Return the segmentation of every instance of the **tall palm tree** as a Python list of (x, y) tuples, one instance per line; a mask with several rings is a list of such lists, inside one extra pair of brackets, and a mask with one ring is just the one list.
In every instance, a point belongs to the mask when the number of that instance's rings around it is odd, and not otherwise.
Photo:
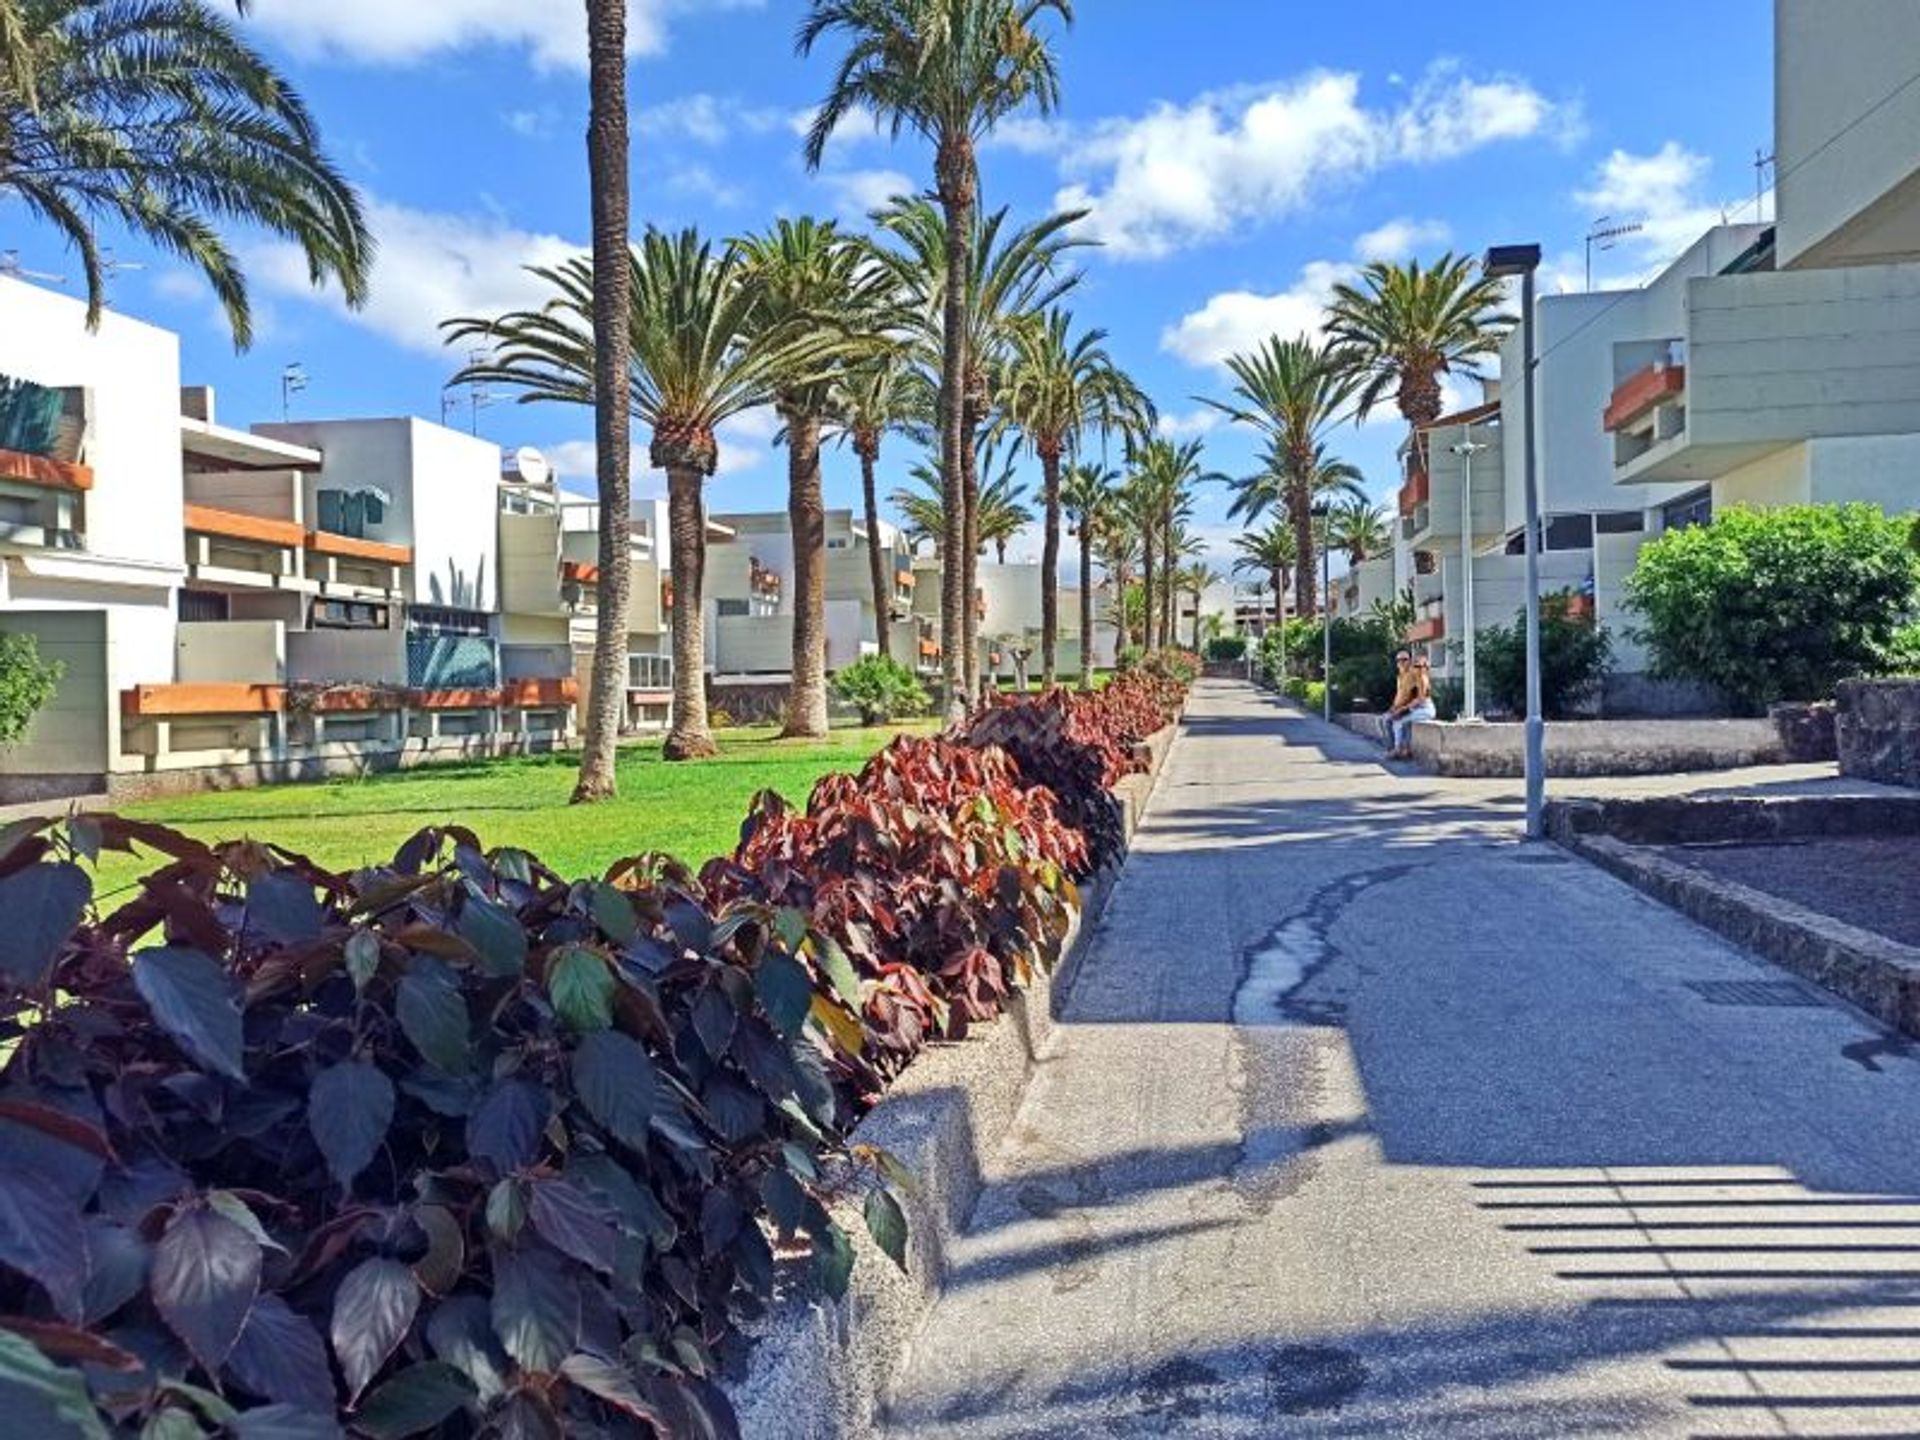
[(1476, 260), (1448, 253), (1426, 268), (1417, 261), (1370, 263), (1354, 283), (1337, 284), (1328, 312), (1327, 331), (1340, 371), (1358, 386), (1357, 414), (1362, 420), (1391, 389), (1401, 415), (1414, 431), (1440, 417), (1443, 407), (1441, 380), (1448, 374), (1478, 375), (1478, 361), (1495, 353), (1514, 318), (1502, 312), (1505, 296), (1502, 282), (1486, 275)]
[(931, 541), (937, 546), (943, 541), (946, 529), (946, 508), (941, 477), (932, 465), (921, 463), (910, 467), (909, 477), (918, 489), (897, 488), (888, 495), (888, 502), (903, 521), (910, 542), (917, 548), (922, 542)]
[[(978, 439), (989, 422), (1016, 336), (1033, 316), (1052, 307), (1078, 284), (1081, 273), (1065, 264), (1065, 254), (1085, 243), (1068, 233), (1085, 212), (1061, 213), (1022, 227), (1010, 226), (1005, 208), (974, 220), (978, 232), (968, 248), (970, 265), (961, 294), (967, 353), (960, 429), (959, 514), (946, 510), (951, 531), (942, 548), (961, 557), (959, 567), (943, 567), (943, 583), (953, 583), (955, 596), (967, 597), (959, 618), (963, 657), (948, 657), (949, 671), (959, 673), (962, 698), (978, 689), (977, 559), (980, 551)], [(899, 285), (909, 312), (917, 317), (917, 363), (937, 414), (940, 367), (944, 361), (949, 243), (945, 216), (925, 199), (899, 197), (874, 216), (885, 242), (877, 252)]]
[(994, 546), (998, 563), (1005, 566), (1007, 546), (1036, 518), (1025, 502), (1025, 493), (1017, 478), (1013, 454), (1009, 453), (997, 468), (991, 450), (982, 459), (990, 476), (981, 488), (978, 504), (978, 526), (981, 546)]
[(894, 585), (887, 571), (880, 543), (881, 527), (876, 476), (885, 436), (914, 426), (924, 419), (923, 395), (907, 365), (904, 350), (889, 348), (846, 368), (841, 375), (836, 404), (837, 426), (860, 462), (864, 520), (869, 538), (868, 555), (879, 655), (891, 659), (891, 613)]
[(1327, 462), (1323, 447), (1326, 431), (1337, 421), (1359, 382), (1334, 364), (1330, 348), (1303, 336), (1285, 342), (1274, 336), (1253, 352), (1232, 356), (1226, 364), (1235, 382), (1230, 401), (1204, 400), (1234, 421), (1258, 430), (1268, 445), (1268, 468), (1278, 474), (1281, 496), (1295, 534), (1295, 593), (1302, 610), (1310, 613), (1316, 601), (1315, 546), (1311, 519), (1318, 485)]
[[(651, 430), (650, 460), (668, 474), (675, 688), (672, 726), (663, 753), (672, 761), (716, 753), (708, 723), (704, 679), (704, 620), (705, 518), (702, 487), (719, 463), (715, 428), (732, 417), (774, 402), (778, 382), (813, 359), (823, 363), (833, 340), (809, 329), (773, 335), (754, 325), (757, 292), (742, 282), (743, 260), (732, 249), (719, 254), (691, 228), (671, 236), (650, 228), (630, 258), (630, 407)], [(538, 309), (451, 320), (442, 327), (451, 342), (482, 343), (488, 352), (455, 378), (518, 388), (522, 403), (593, 403), (595, 360), (593, 264), (584, 257), (553, 267), (533, 267), (530, 272), (550, 286), (553, 296)]]
[(1235, 547), (1240, 553), (1233, 566), (1236, 573), (1252, 573), (1265, 580), (1274, 593), (1274, 617), (1276, 625), (1284, 626), (1287, 577), (1296, 557), (1296, 536), (1288, 523), (1277, 519), (1261, 531), (1249, 531), (1235, 538)]
[[(1070, 468), (1061, 486), (1060, 497), (1079, 548), (1080, 638), (1080, 683), (1083, 690), (1093, 689), (1095, 631), (1092, 569), (1096, 540), (1113, 527), (1117, 471), (1082, 462)], [(1114, 574), (1117, 585), (1124, 583), (1124, 575)]]
[(1220, 582), (1221, 575), (1204, 561), (1197, 560), (1179, 571), (1182, 591), (1193, 599), (1194, 607), (1191, 648), (1197, 652), (1201, 645), (1202, 615), (1201, 609), (1206, 591)]
[[(1262, 451), (1260, 468), (1248, 476), (1234, 478), (1227, 483), (1234, 494), (1228, 509), (1229, 517), (1258, 522), (1274, 509), (1287, 510), (1289, 482), (1285, 452), (1271, 440)], [(1324, 443), (1318, 447), (1308, 467), (1311, 476), (1306, 486), (1315, 504), (1361, 502), (1365, 500), (1364, 475), (1357, 466), (1335, 458)]]
[(220, 302), (238, 348), (252, 343), (252, 314), (244, 275), (218, 227), (223, 221), (285, 237), (300, 247), (315, 285), (334, 280), (351, 306), (366, 301), (374, 246), (357, 195), (322, 147), (316, 122), (294, 87), (215, 10), (198, 0), (0, 0), (0, 203), (10, 198), (61, 234), (78, 253), (88, 292), (88, 323), (97, 324), (104, 305), (105, 271), (95, 231), (108, 220), (199, 269)]
[[(934, 147), (935, 190), (944, 220), (944, 274), (958, 276), (973, 274), (978, 186), (977, 145), (999, 121), (1030, 106), (1045, 114), (1057, 107), (1060, 93), (1058, 63), (1038, 24), (1049, 13), (1071, 24), (1071, 0), (813, 0), (797, 34), (797, 49), (806, 56), (831, 36), (846, 45), (806, 138), (806, 163), (817, 170), (837, 126), (852, 114), (869, 112), (895, 134), (912, 130)], [(964, 465), (966, 390), (970, 360), (966, 293), (957, 285), (943, 291), (937, 415), (948, 528), (943, 551), (967, 562), (943, 567), (942, 636), (949, 713), (964, 709), (969, 667), (977, 670), (977, 646), (969, 642), (974, 601), (963, 577), (971, 564)]]
[(1125, 491), (1129, 517), (1140, 531), (1143, 553), (1143, 576), (1147, 605), (1147, 648), (1174, 644), (1172, 629), (1174, 571), (1180, 558), (1175, 554), (1176, 528), (1191, 511), (1195, 485), (1220, 478), (1204, 471), (1201, 464), (1202, 444), (1197, 440), (1180, 443), (1158, 437), (1137, 447), (1133, 459), (1134, 474)]
[(1061, 519), (1061, 465), (1073, 455), (1082, 433), (1089, 429), (1146, 431), (1154, 422), (1153, 404), (1104, 349), (1105, 331), (1093, 329), (1073, 338), (1071, 314), (1057, 308), (1017, 328), (1001, 392), (1002, 425), (1018, 431), (1041, 464), (1044, 527), (1041, 569), (1042, 679), (1046, 687), (1055, 684), (1058, 631), (1058, 577)]
[[(821, 474), (821, 437), (838, 397), (839, 366), (825, 363), (818, 347), (796, 354), (794, 367), (775, 378), (775, 407), (782, 421), (789, 468), (789, 521), (793, 550), (794, 604), (790, 686), (783, 737), (820, 739), (829, 734), (825, 626), (826, 513)], [(843, 234), (834, 223), (804, 217), (778, 220), (772, 230), (739, 243), (743, 283), (756, 293), (752, 325), (757, 336), (776, 346), (784, 336), (809, 329), (849, 360), (883, 345), (879, 336), (861, 332), (876, 321), (889, 282), (883, 269), (871, 263), (868, 247)]]
[(1350, 563), (1356, 565), (1389, 552), (1392, 544), (1388, 517), (1384, 507), (1370, 504), (1363, 500), (1350, 500), (1333, 505), (1329, 514), (1327, 528), (1328, 542), (1332, 549), (1344, 552)]

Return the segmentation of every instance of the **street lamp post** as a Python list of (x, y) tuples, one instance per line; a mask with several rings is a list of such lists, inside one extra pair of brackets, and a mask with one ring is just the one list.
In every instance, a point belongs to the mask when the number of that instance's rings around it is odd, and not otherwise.
[(1463, 617), (1463, 692), (1462, 719), (1473, 719), (1477, 714), (1476, 614), (1474, 597), (1472, 500), (1473, 457), (1492, 448), (1486, 443), (1469, 440), (1450, 446), (1451, 453), (1462, 458), (1464, 465), (1461, 507), (1461, 549), (1462, 569), (1461, 610)]
[(1525, 611), (1527, 668), (1525, 746), (1526, 835), (1529, 840), (1544, 839), (1545, 766), (1541, 660), (1539, 551), (1541, 542), (1536, 444), (1537, 389), (1536, 384), (1535, 277), (1542, 255), (1538, 244), (1495, 246), (1485, 256), (1485, 273), (1493, 278), (1521, 277), (1522, 311), (1525, 509)]
[(1323, 721), (1330, 724), (1332, 719), (1333, 694), (1331, 676), (1331, 626), (1333, 622), (1331, 599), (1329, 526), (1328, 521), (1330, 511), (1324, 504), (1315, 508), (1315, 516), (1321, 521), (1318, 539), (1322, 563), (1322, 581), (1320, 599), (1323, 640)]

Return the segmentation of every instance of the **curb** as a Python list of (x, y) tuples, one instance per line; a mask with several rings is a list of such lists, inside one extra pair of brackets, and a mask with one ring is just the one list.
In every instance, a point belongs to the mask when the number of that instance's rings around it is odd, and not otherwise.
[[(1920, 1037), (1920, 950), (1737, 882), (1710, 876), (1645, 848), (1645, 843), (1672, 843), (1658, 839), (1636, 843), (1608, 833), (1610, 804), (1588, 801), (1549, 805), (1548, 828), (1552, 841), (1728, 939), (1853, 1004), (1883, 1024), (1909, 1036)], [(1741, 839), (1797, 833), (1865, 833), (1859, 828), (1838, 823), (1833, 801), (1820, 801), (1784, 825), (1765, 824), (1758, 818), (1766, 812), (1748, 802), (1728, 812)], [(1670, 802), (1640, 802), (1643, 808), (1623, 812), (1626, 828), (1668, 815)], [(1773, 800), (1771, 807), (1796, 803)]]
[[(1087, 882), (1056, 966), (1011, 999), (999, 1020), (962, 1042), (928, 1046), (853, 1131), (849, 1142), (885, 1148), (916, 1178), (915, 1190), (902, 1197), (909, 1223), (908, 1269), (904, 1275), (874, 1244), (859, 1213), (863, 1194), (852, 1194), (834, 1209), (857, 1251), (851, 1285), (841, 1302), (827, 1302), (805, 1285), (780, 1300), (750, 1333), (752, 1345), (744, 1375), (726, 1386), (747, 1440), (849, 1440), (876, 1435), (886, 1388), (943, 1284), (949, 1240), (966, 1226), (982, 1187), (981, 1160), (998, 1148), (1014, 1121), (1115, 883), (1122, 861)], [(1182, 723), (1178, 721), (1149, 739), (1149, 771), (1124, 779), (1114, 792), (1123, 806), (1128, 845), (1139, 827)]]

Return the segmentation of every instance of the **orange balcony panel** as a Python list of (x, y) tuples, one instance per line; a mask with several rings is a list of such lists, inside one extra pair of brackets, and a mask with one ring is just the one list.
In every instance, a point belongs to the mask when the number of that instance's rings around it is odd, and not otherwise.
[(1592, 595), (1576, 594), (1568, 598), (1566, 605), (1566, 614), (1569, 619), (1578, 620), (1592, 620), (1595, 615), (1595, 604)]
[(934, 659), (940, 657), (941, 649), (937, 642), (923, 639), (919, 643), (919, 653), (923, 658)]
[(279, 713), (285, 709), (285, 688), (278, 685), (256, 685), (240, 683), (184, 683), (135, 686), (122, 692), (122, 713), (129, 718), (161, 718), (218, 715)]
[(1659, 404), (1684, 392), (1686, 385), (1686, 366), (1656, 363), (1630, 376), (1615, 389), (1603, 416), (1603, 428), (1610, 433), (1636, 421)]
[(46, 488), (84, 492), (93, 489), (94, 473), (90, 466), (0, 448), (0, 479)]
[(299, 549), (305, 542), (306, 532), (298, 522), (279, 520), (203, 505), (189, 503), (184, 506), (184, 527), (190, 532)]
[(1428, 643), (1445, 637), (1445, 625), (1444, 616), (1435, 615), (1416, 622), (1407, 632), (1407, 642), (1411, 644)]
[(573, 561), (562, 561), (561, 572), (563, 580), (589, 585), (598, 584), (600, 574), (598, 565), (589, 562)]
[(1411, 516), (1419, 505), (1428, 503), (1430, 496), (1430, 475), (1425, 469), (1413, 471), (1398, 493), (1398, 513), (1404, 517)]
[(578, 681), (572, 677), (526, 679), (506, 682), (500, 692), (500, 705), (511, 708), (532, 708), (556, 705), (573, 705), (579, 698), (580, 691)]
[(396, 565), (410, 565), (414, 554), (411, 547), (394, 545), (339, 535), (329, 532), (315, 530), (307, 532), (306, 541), (308, 547), (318, 553), (379, 562)]
[(338, 684), (312, 690), (305, 701), (305, 708), (314, 713), (358, 713), (398, 710), (404, 702), (401, 692), (382, 687)]
[(896, 574), (896, 583), (901, 588), (911, 590), (917, 588), (917, 576), (912, 570), (898, 570)]

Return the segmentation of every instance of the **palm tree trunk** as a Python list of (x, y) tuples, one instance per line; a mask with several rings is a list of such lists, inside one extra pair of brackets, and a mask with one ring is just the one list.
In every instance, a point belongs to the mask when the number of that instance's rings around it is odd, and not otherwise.
[(1294, 591), (1299, 612), (1304, 616), (1316, 613), (1317, 586), (1315, 544), (1311, 501), (1303, 486), (1294, 486), (1289, 494), (1289, 506), (1295, 541), (1295, 576)]
[(828, 735), (825, 608), (825, 510), (822, 489), (818, 419), (810, 414), (788, 417), (789, 485), (789, 516), (794, 555), (795, 599), (792, 642), (791, 681), (783, 737), (821, 739)]
[(1093, 687), (1094, 665), (1094, 613), (1092, 575), (1092, 545), (1091, 526), (1083, 519), (1080, 529), (1079, 544), (1080, 566), (1080, 611), (1081, 645), (1080, 682), (1082, 690), (1090, 691)]
[(941, 137), (936, 157), (936, 185), (946, 225), (946, 281), (943, 299), (943, 348), (938, 403), (943, 504), (941, 643), (947, 719), (961, 719), (968, 707), (968, 661), (966, 616), (972, 612), (972, 598), (966, 587), (966, 511), (963, 476), (965, 386), (969, 362), (966, 325), (975, 199), (972, 156), (967, 135), (952, 134)]
[[(970, 400), (963, 407), (961, 466), (965, 545), (963, 569), (963, 625), (965, 648), (965, 687), (969, 700), (983, 696), (980, 659), (979, 560), (981, 548), (977, 441), (978, 417)], [(1004, 564), (1004, 543), (1001, 553)]]
[[(1058, 631), (1058, 574), (1061, 533), (1060, 454), (1047, 450), (1042, 455), (1044, 520), (1041, 585), (1042, 653), (1042, 687), (1051, 688), (1056, 684)], [(1087, 638), (1083, 635), (1083, 648)]]
[(1149, 524), (1142, 528), (1143, 631), (1142, 638), (1143, 648), (1149, 651), (1154, 650), (1155, 618), (1155, 548), (1153, 526)]
[(572, 802), (590, 803), (616, 796), (618, 739), (626, 704), (631, 546), (628, 518), (630, 509), (631, 426), (629, 393), (631, 284), (628, 109), (626, 91), (626, 0), (586, 0), (590, 62), (590, 113), (587, 137), (593, 236), (593, 304), (595, 340), (595, 417), (597, 482), (600, 505), (598, 611), (582, 757)]
[(1178, 583), (1173, 524), (1169, 517), (1164, 533), (1162, 549), (1162, 582), (1160, 635), (1162, 646), (1169, 648), (1177, 646), (1175, 597)]
[(667, 761), (703, 758), (718, 753), (710, 731), (705, 687), (704, 618), (705, 518), (703, 500), (703, 476), (697, 468), (681, 466), (669, 470), (669, 526), (673, 591), (672, 642), (674, 661), (674, 697), (672, 727), (662, 752)]
[(881, 533), (876, 484), (877, 443), (868, 437), (856, 442), (862, 469), (864, 516), (868, 537), (868, 555), (875, 616), (878, 654), (882, 659), (891, 659), (891, 620), (892, 594), (881, 546)]

